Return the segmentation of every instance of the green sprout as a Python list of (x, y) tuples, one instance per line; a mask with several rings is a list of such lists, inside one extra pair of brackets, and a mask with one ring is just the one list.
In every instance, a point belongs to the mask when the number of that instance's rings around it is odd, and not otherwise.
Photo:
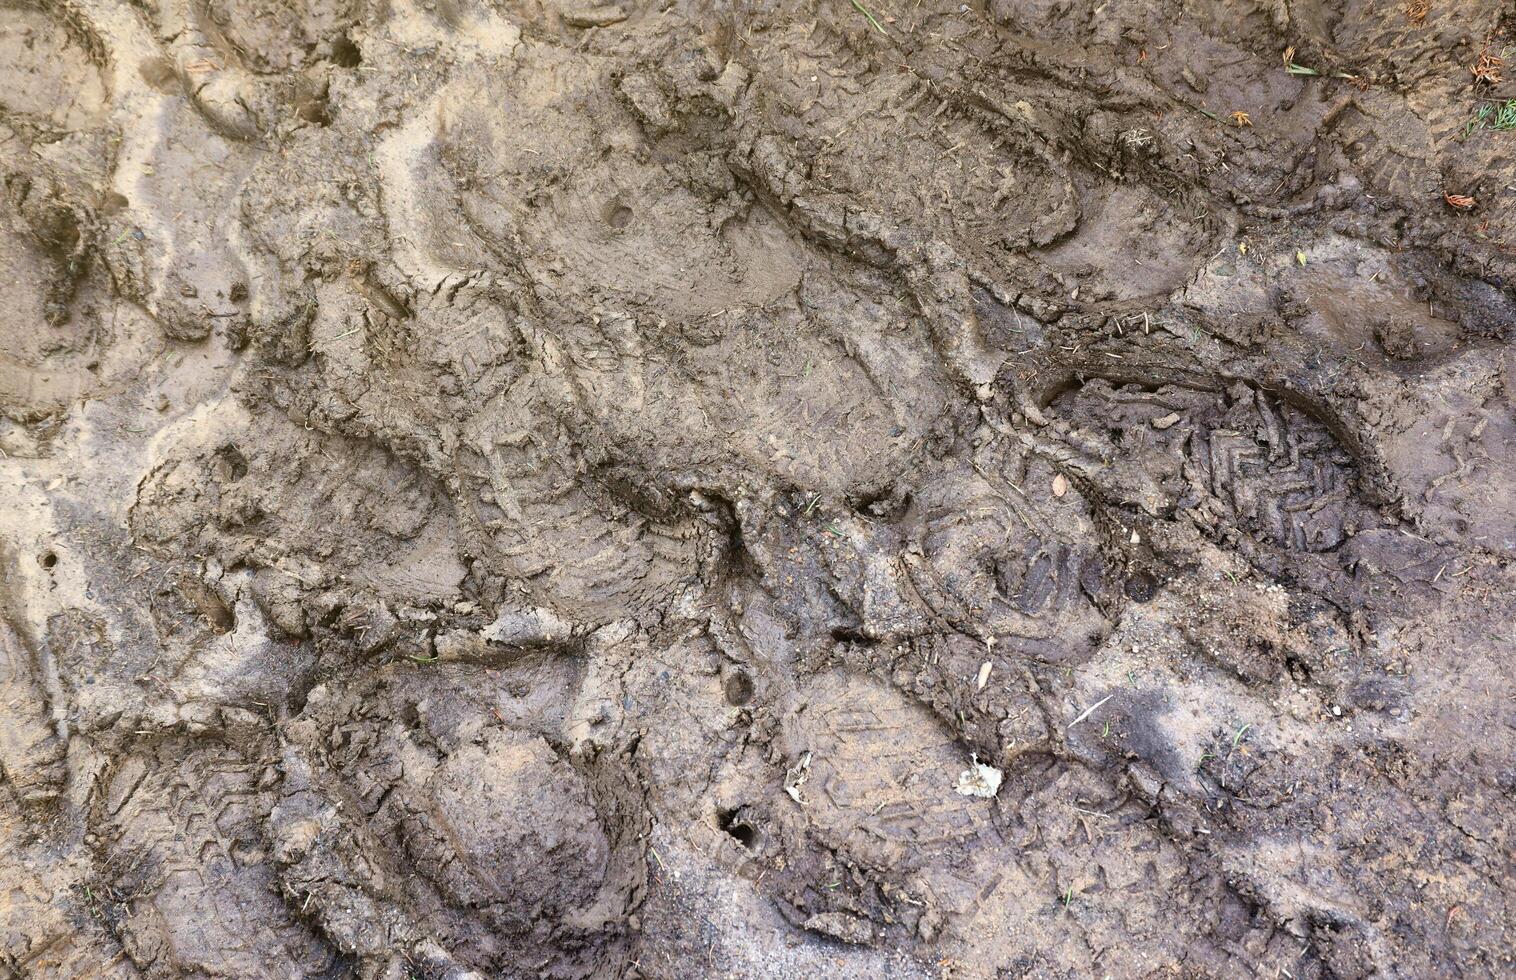
[(1465, 139), (1475, 131), (1486, 129), (1503, 132), (1516, 130), (1516, 98), (1502, 102), (1487, 102), (1479, 106), (1474, 116), (1466, 125), (1462, 134)]

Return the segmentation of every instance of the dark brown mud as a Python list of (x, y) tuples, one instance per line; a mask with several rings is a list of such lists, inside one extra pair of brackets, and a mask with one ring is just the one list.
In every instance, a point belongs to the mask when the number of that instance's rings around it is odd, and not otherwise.
[(63, 978), (1494, 977), (1512, 974), (1516, 699), (1516, 261), (1505, 239), (1514, 229), (1516, 9), (1489, 0), (935, 3), (575, 4), (469, 0), (0, 0), (0, 976)]

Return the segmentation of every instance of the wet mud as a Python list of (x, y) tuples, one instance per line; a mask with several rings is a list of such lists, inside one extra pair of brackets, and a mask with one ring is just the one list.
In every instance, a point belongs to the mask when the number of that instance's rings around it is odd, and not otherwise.
[(1516, 730), (1516, 259), (1505, 239), (1516, 219), (1516, 13), (1505, 3), (1217, 0), (590, 4), (529, 0), (0, 0), (0, 975), (33, 978), (1495, 977), (1511, 975)]

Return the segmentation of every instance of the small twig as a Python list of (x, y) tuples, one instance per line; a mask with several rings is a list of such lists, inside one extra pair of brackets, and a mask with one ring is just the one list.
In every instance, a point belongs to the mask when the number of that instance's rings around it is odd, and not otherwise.
[(1069, 724), (1068, 728), (1070, 729), (1081, 722), (1087, 719), (1090, 715), (1114, 696), (1114, 694), (1111, 694), (1092, 705), (1081, 713)]

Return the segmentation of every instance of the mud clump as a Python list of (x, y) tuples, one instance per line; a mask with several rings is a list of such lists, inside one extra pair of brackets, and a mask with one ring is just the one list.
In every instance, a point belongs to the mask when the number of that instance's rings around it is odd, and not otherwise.
[(1499, 976), (1511, 973), (1516, 577), (1516, 272), (1499, 54), (1514, 25), (1498, 4), (828, 4), (753, 8), (342, 0), (0, 0), (0, 262), (10, 316), (0, 327), (0, 907), (0, 973), (29, 977), (544, 977)]

